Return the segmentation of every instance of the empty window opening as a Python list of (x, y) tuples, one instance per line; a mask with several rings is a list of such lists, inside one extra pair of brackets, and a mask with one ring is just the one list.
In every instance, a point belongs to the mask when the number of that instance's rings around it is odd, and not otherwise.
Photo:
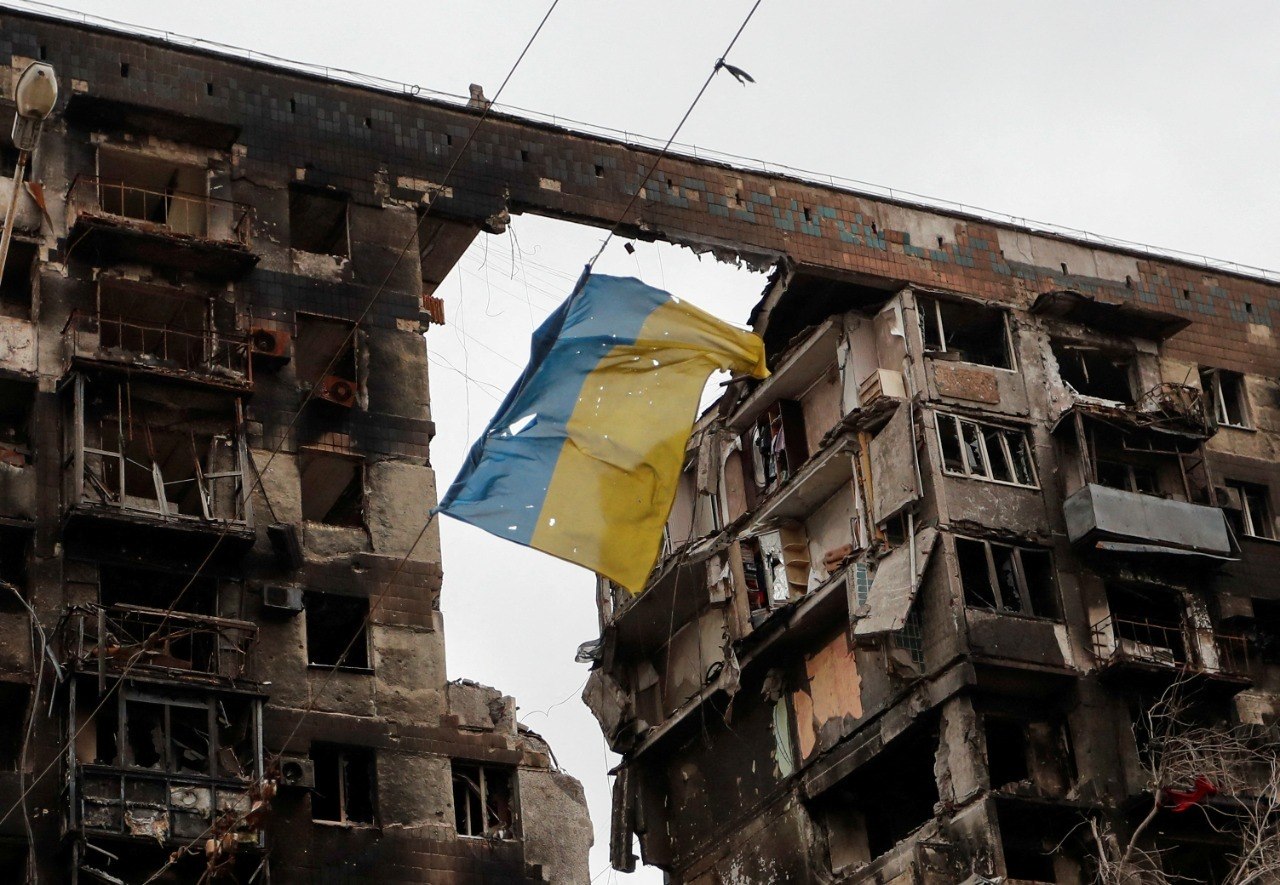
[(510, 769), (457, 761), (452, 762), (452, 780), (456, 830), (460, 835), (495, 838), (514, 838), (513, 813), (512, 774)]
[(991, 788), (995, 789), (1029, 780), (1030, 775), (1028, 739), (1024, 722), (993, 716), (984, 716), (984, 727), (987, 749), (988, 768)]
[(127, 62), (122, 62), (120, 65), (120, 76), (123, 78), (128, 78), (130, 74), (130, 64)]
[(1094, 483), (1138, 494), (1150, 495), (1211, 505), (1209, 478), (1204, 469), (1203, 457), (1199, 453), (1200, 444), (1196, 441), (1165, 434), (1130, 432), (1100, 421), (1087, 421), (1081, 449), (1087, 453)]
[(1054, 341), (1051, 346), (1058, 365), (1060, 377), (1076, 394), (1114, 402), (1129, 404), (1133, 402), (1133, 355), (1109, 352), (1094, 346)]
[(348, 200), (344, 195), (295, 186), (290, 189), (289, 205), (290, 231), (290, 243), (293, 249), (304, 252), (342, 257), (348, 257), (350, 253), (348, 226)]
[(1106, 589), (1110, 615), (1111, 631), (1116, 653), (1124, 657), (1161, 665), (1182, 665), (1187, 663), (1187, 647), (1183, 624), (1183, 606), (1179, 597), (1170, 590), (1152, 590), (1130, 585), (1108, 584)]
[[(1060, 881), (1055, 866), (1055, 859), (1062, 855), (1062, 843), (1066, 836), (1066, 832), (1052, 832), (1046, 835), (1044, 822), (1033, 815), (1011, 813), (1008, 808), (1001, 806), (997, 813), (1001, 837), (1001, 845), (1007, 880), (1022, 883), (1055, 883)], [(1079, 877), (1073, 877), (1068, 881), (1079, 881)]]
[(803, 218), (806, 223), (810, 223), (812, 219), (811, 216), (811, 210), (807, 207), (803, 207)]
[(304, 448), (300, 454), (300, 470), (302, 515), (305, 520), (336, 526), (357, 528), (364, 526), (365, 470), (363, 459)]
[(1156, 469), (1150, 465), (1128, 462), (1119, 462), (1100, 457), (1095, 464), (1098, 484), (1139, 494), (1160, 495), (1160, 486)]
[(102, 564), (99, 568), (99, 595), (101, 604), (110, 607), (119, 605), (165, 610), (172, 606), (175, 611), (194, 614), (217, 615), (217, 580), (204, 574), (191, 575), (186, 573), (112, 564)]
[(1240, 373), (1217, 369), (1201, 368), (1200, 373), (1201, 386), (1210, 403), (1211, 413), (1218, 424), (1244, 428), (1252, 427), (1251, 423), (1244, 377)]
[(1252, 639), (1256, 655), (1261, 662), (1274, 665), (1280, 664), (1280, 601), (1256, 598), (1252, 602), (1254, 617)]
[(8, 586), (0, 586), (0, 612), (20, 613), (26, 616), (27, 610), (22, 601), (28, 597), (28, 554), (31, 544), (32, 534), (29, 530), (10, 526), (0, 526), (0, 582)]
[(1225, 492), (1224, 510), (1228, 521), (1238, 537), (1242, 536), (1272, 539), (1276, 538), (1275, 526), (1270, 503), (1269, 489), (1263, 485), (1239, 482), (1227, 482), (1224, 488)]
[(297, 105), (296, 98), (289, 98), (289, 109), (291, 113), (296, 113)]
[(525, 163), (529, 162), (530, 158), (530, 154), (528, 150), (521, 149), (520, 154), (520, 158), (521, 162)]
[(205, 83), (206, 91), (206, 95), (210, 96), (214, 96), (214, 83), (210, 81)]
[(1067, 275), (1069, 273), (1068, 269), (1068, 265), (1064, 262), (1060, 264), (1061, 271), (1063, 275)]
[(595, 177), (600, 178), (604, 178), (604, 168), (602, 165), (596, 164), (594, 168)]
[(917, 305), (925, 351), (937, 357), (1007, 369), (1014, 368), (1013, 349), (1007, 312), (1000, 309), (974, 303), (944, 300), (925, 295), (918, 295)]
[(194, 517), (210, 520), (244, 521), (243, 454), (237, 432), (238, 402), (218, 395), (188, 393), (179, 409), (169, 392), (141, 382), (93, 383), (78, 375), (75, 386), (75, 415), (83, 417), (83, 433), (77, 438), (74, 419), (68, 423), (69, 449), (82, 442), (84, 469), (80, 482), (80, 500), (85, 504), (110, 506), (168, 517)]
[(995, 482), (1031, 487), (1037, 484), (1030, 448), (1025, 431), (985, 424), (938, 412), (936, 418), (944, 472), (955, 475)]
[[(96, 764), (187, 774), (214, 775), (215, 735), (219, 733), (219, 718), (227, 719), (227, 710), (222, 701), (212, 698), (192, 698), (130, 690), (120, 696), (118, 705), (110, 698), (97, 716)], [(253, 761), (250, 754), (244, 761), (252, 769)]]
[(366, 825), (375, 823), (376, 791), (375, 757), (373, 749), (322, 744), (314, 744), (310, 754), (315, 769), (315, 788), (311, 795), (312, 820)]
[(207, 170), (198, 166), (178, 164), (124, 150), (101, 148), (98, 157), (98, 197), (101, 210), (109, 214), (151, 223), (180, 233), (198, 236), (207, 236), (210, 211)]
[[(0, 176), (11, 179), (15, 173), (20, 153), (19, 149), (7, 139), (7, 134), (0, 133), (0, 148)], [(13, 241), (10, 246), (12, 250), (17, 241)]]
[(749, 432), (754, 484), (757, 489), (766, 491), (785, 481), (796, 472), (809, 457), (801, 402), (793, 400), (779, 400), (768, 408)]
[(346, 596), (312, 591), (305, 594), (306, 645), (309, 664), (317, 666), (334, 667), (345, 670), (369, 671), (367, 623), (369, 612), (368, 598)]
[(1156, 843), (1161, 869), (1169, 882), (1201, 883), (1205, 885), (1224, 885), (1231, 882), (1239, 881), (1240, 871), (1236, 863), (1238, 847), (1224, 838), (1220, 843), (1180, 835), (1176, 837), (1157, 838)]
[[(294, 361), (299, 381), (310, 387), (327, 379), (342, 379), (354, 388), (357, 378), (357, 359), (358, 333), (355, 324), (344, 320), (299, 313), (297, 317), (297, 336), (294, 351)], [(317, 396), (323, 396), (322, 390), (317, 390)], [(321, 384), (321, 388), (326, 390), (329, 385)]]
[(14, 771), (18, 769), (21, 754), (26, 714), (30, 696), (30, 686), (18, 683), (0, 682), (0, 708), (5, 711), (4, 723), (0, 725), (0, 771)]
[(213, 310), (211, 299), (170, 287), (140, 284), (114, 277), (101, 277), (98, 290), (97, 343), (102, 352), (145, 356), (161, 365), (184, 370), (196, 370), (214, 365), (227, 366), (231, 363), (227, 342), (206, 333), (210, 329)]
[(1008, 613), (1018, 613), (1058, 619), (1061, 615), (1050, 552), (1039, 548), (1021, 547), (957, 537), (955, 543), (966, 606)]
[(38, 248), (36, 244), (16, 239), (11, 240), (9, 254), (0, 281), (0, 315), (18, 319), (29, 320), (31, 316), (35, 275), (38, 264), (37, 260)]
[(364, 117), (364, 123), (365, 127), (371, 129), (373, 126), (373, 121), (371, 117)]
[(35, 384), (3, 378), (0, 382), (0, 462), (15, 467), (20, 467), (30, 463), (33, 455), (31, 444), (31, 425), (36, 389)]
[(38, 56), (40, 60), (47, 60), (48, 56), (47, 46), (41, 43), (38, 48)]

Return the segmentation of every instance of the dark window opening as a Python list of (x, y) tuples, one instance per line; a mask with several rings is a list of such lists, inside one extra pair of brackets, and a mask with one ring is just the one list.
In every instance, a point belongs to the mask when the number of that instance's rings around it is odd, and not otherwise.
[(513, 822), (512, 771), (494, 766), (455, 761), (452, 765), (452, 782), (456, 829), (460, 835), (514, 838)]
[(226, 354), (215, 353), (216, 338), (209, 336), (212, 303), (208, 299), (165, 287), (140, 285), (120, 279), (105, 277), (100, 280), (98, 293), (97, 348), (110, 354), (118, 351), (150, 357), (156, 364), (187, 370), (195, 370), (227, 362)]
[(1216, 844), (1181, 838), (1157, 839), (1157, 844), (1161, 865), (1170, 882), (1192, 882), (1204, 885), (1220, 885), (1237, 880), (1232, 874), (1237, 847), (1227, 844)]
[(1061, 613), (1053, 572), (1051, 554), (1047, 550), (1015, 546), (957, 537), (955, 541), (958, 565), (966, 606), (1008, 613), (1019, 613), (1057, 619)]
[(213, 96), (215, 87), (214, 88), (214, 83), (210, 81), (205, 83), (206, 89), (206, 94), (209, 96)]
[(297, 107), (297, 103), (295, 98), (289, 98), (289, 109), (291, 113), (296, 113)]
[(984, 730), (986, 739), (988, 765), (991, 789), (996, 789), (1028, 780), (1031, 776), (1028, 761), (1029, 746), (1025, 725), (1016, 720), (984, 715)]
[(1113, 640), (1118, 654), (1123, 657), (1161, 665), (1181, 665), (1187, 663), (1187, 648), (1183, 628), (1183, 607), (1180, 598), (1170, 590), (1149, 591), (1136, 586), (1108, 584), (1106, 588)]
[(315, 788), (311, 795), (312, 820), (371, 825), (375, 822), (376, 790), (375, 756), (372, 749), (321, 744), (314, 744), (310, 753), (315, 769)]
[(975, 303), (951, 301), (921, 295), (916, 299), (925, 351), (934, 355), (971, 363), (1007, 369), (1013, 368), (1014, 363), (1012, 346), (1006, 311)]
[(597, 164), (594, 167), (595, 176), (598, 178), (604, 177), (604, 166)]
[(1128, 404), (1133, 402), (1133, 355), (1109, 353), (1095, 347), (1054, 341), (1051, 346), (1059, 368), (1060, 377), (1076, 394)]
[(356, 528), (364, 526), (365, 471), (363, 459), (304, 448), (300, 454), (299, 462), (302, 515), (305, 520), (329, 525)]
[(1001, 845), (1007, 880), (1022, 882), (1055, 883), (1060, 881), (1055, 866), (1055, 859), (1077, 869), (1075, 875), (1068, 874), (1066, 881), (1080, 881), (1078, 873), (1079, 863), (1069, 846), (1067, 830), (1045, 821), (1043, 817), (1001, 804), (996, 811), (1001, 837)]
[(1239, 373), (1203, 367), (1200, 371), (1201, 386), (1205, 396), (1209, 401), (1211, 413), (1218, 424), (1246, 428), (1251, 427), (1244, 376)]
[(34, 454), (31, 445), (31, 425), (36, 389), (35, 385), (20, 381), (4, 379), (0, 381), (0, 462), (16, 467), (21, 467), (30, 462)]
[(109, 214), (152, 223), (178, 233), (202, 237), (208, 234), (211, 210), (208, 199), (209, 173), (205, 166), (178, 164), (130, 151), (103, 147), (98, 154), (98, 198), (100, 210)]
[(1030, 487), (1034, 487), (1037, 482), (1030, 446), (1026, 432), (1020, 429), (993, 426), (937, 412), (935, 417), (944, 472), (976, 479)]
[(529, 162), (530, 158), (530, 154), (528, 150), (521, 149), (520, 156), (521, 162), (525, 163)]
[(0, 685), (0, 709), (5, 712), (4, 724), (0, 728), (0, 771), (16, 771), (19, 766), (25, 728), (27, 709), (30, 697), (30, 687), (23, 684), (3, 682)]
[[(823, 822), (833, 869), (861, 862), (868, 862), (884, 854), (932, 818), (938, 795), (933, 769), (933, 761), (937, 746), (937, 733), (934, 729), (921, 728), (895, 739), (874, 758), (841, 783), (815, 801), (813, 809), (817, 819)], [(883, 796), (892, 794), (896, 799), (891, 803), (883, 802)]]
[(373, 121), (371, 117), (364, 117), (364, 123), (365, 127), (371, 129), (373, 126)]
[(1280, 664), (1280, 601), (1256, 598), (1252, 600), (1254, 617), (1253, 626), (1253, 644), (1258, 660), (1264, 663), (1273, 665)]
[[(7, 139), (7, 133), (0, 133), (0, 137), (7, 140), (0, 142), (0, 177), (12, 179), (15, 173), (20, 153), (19, 149)], [(14, 240), (11, 244), (11, 251), (16, 242)]]
[(1227, 482), (1224, 488), (1225, 492), (1224, 512), (1230, 525), (1238, 537), (1276, 538), (1275, 524), (1271, 511), (1269, 489), (1262, 485), (1238, 482)]
[(130, 64), (126, 62), (122, 62), (120, 65), (120, 76), (123, 78), (128, 78), (130, 74)]
[(357, 344), (358, 334), (356, 325), (348, 321), (321, 316), (299, 313), (297, 317), (297, 334), (294, 351), (294, 362), (299, 381), (310, 387), (328, 378), (343, 379), (354, 387), (357, 379)]
[(47, 60), (48, 56), (47, 46), (41, 43), (38, 48), (38, 56), (40, 60)]
[(305, 597), (307, 661), (312, 665), (362, 671), (370, 671), (368, 646), (367, 623), (369, 612), (368, 598), (345, 596), (319, 592), (307, 592)]
[(794, 475), (809, 457), (801, 403), (793, 400), (780, 400), (768, 408), (750, 431), (750, 443), (754, 472), (754, 485), (761, 490), (769, 490)]
[(1140, 494), (1159, 495), (1160, 491), (1157, 471), (1152, 467), (1147, 465), (1114, 461), (1099, 457), (1095, 466), (1097, 483), (1104, 486)]
[(289, 200), (290, 224), (290, 242), (293, 249), (304, 252), (344, 257), (348, 257), (350, 253), (348, 234), (348, 201), (344, 196), (303, 188), (295, 187), (290, 190)]
[(14, 239), (10, 242), (10, 251), (0, 281), (0, 314), (17, 319), (31, 319), (33, 284), (38, 252), (36, 244)]
[(28, 571), (27, 566), (27, 555), (31, 539), (31, 531), (9, 526), (0, 526), (0, 582), (5, 586), (0, 586), (0, 612), (6, 612), (26, 614), (27, 610), (22, 600), (27, 598)]

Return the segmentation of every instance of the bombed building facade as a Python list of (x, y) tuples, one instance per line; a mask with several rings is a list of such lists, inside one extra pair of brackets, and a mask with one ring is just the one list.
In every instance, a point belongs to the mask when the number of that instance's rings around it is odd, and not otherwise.
[[(581, 785), (558, 769), (543, 739), (516, 722), (514, 699), (469, 681), (445, 681), (439, 537), (434, 524), (414, 543), (436, 498), (424, 330), (443, 316), (430, 292), (493, 209), (472, 223), (431, 222), (417, 238), (422, 187), (398, 188), (397, 177), (421, 177), (414, 168), (388, 169), (392, 102), (362, 99), (360, 90), (107, 31), (0, 10), (0, 124), (8, 137), (16, 76), (33, 60), (55, 65), (61, 96), (34, 153), (0, 290), (0, 770), (0, 880), (45, 882), (115, 883), (220, 881), (335, 882), (585, 882), (592, 835)], [(6, 143), (1, 198), (8, 205), (16, 152)]]

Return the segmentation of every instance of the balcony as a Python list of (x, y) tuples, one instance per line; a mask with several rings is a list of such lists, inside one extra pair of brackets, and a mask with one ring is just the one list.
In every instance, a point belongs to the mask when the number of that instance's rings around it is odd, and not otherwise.
[(257, 638), (258, 626), (251, 622), (123, 604), (73, 609), (64, 626), (63, 649), (75, 669), (107, 675), (119, 675), (127, 666), (131, 673), (156, 677), (236, 683), (253, 680), (252, 650)]
[(1236, 552), (1223, 511), (1219, 508), (1173, 500), (1090, 483), (1065, 500), (1064, 512), (1069, 538), (1073, 544), (1087, 544), (1098, 550), (1118, 553), (1176, 555), (1213, 560), (1234, 559)]
[(67, 208), (72, 248), (93, 251), (100, 263), (123, 261), (179, 268), (226, 279), (242, 276), (255, 266), (259, 257), (250, 250), (252, 211), (250, 207), (228, 200), (168, 189), (154, 189), (82, 174), (76, 177), (69, 190)]
[(1183, 626), (1150, 619), (1109, 615), (1092, 625), (1092, 645), (1094, 654), (1103, 670), (1126, 669), (1151, 673), (1183, 673), (1247, 683), (1249, 670), (1249, 640), (1247, 636), (1215, 632), (1202, 633), (1198, 642), (1191, 642)]
[[(204, 778), (184, 777), (157, 772), (125, 771), (105, 766), (83, 765), (77, 771), (73, 812), (77, 828), (87, 834), (140, 838), (167, 844), (202, 839), (214, 830), (219, 821), (241, 821), (249, 813), (253, 804), (252, 785), (238, 781), (216, 781)], [(248, 822), (241, 822), (235, 831), (236, 843), (248, 847), (260, 846), (262, 839), (260, 828)]]
[(243, 334), (189, 330), (166, 325), (109, 317), (74, 311), (64, 329), (71, 359), (81, 365), (129, 368), (239, 390), (252, 389), (252, 365), (249, 355), (248, 336)]

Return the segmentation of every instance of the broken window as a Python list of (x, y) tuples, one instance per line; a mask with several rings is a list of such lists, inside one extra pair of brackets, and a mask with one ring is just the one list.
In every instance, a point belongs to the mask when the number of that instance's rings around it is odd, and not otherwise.
[(0, 378), (0, 463), (20, 467), (30, 463), (32, 455), (31, 440), (31, 422), (36, 390), (36, 385), (27, 382)]
[(98, 201), (103, 212), (162, 226), (179, 233), (203, 237), (208, 234), (211, 206), (208, 197), (208, 171), (197, 166), (178, 164), (132, 152), (102, 147), (98, 159)]
[(954, 540), (966, 606), (1008, 613), (1017, 613), (1056, 619), (1062, 617), (1050, 552), (1041, 548), (1023, 547), (958, 537)]
[(349, 407), (355, 404), (357, 394), (358, 332), (355, 324), (344, 320), (298, 313), (297, 318), (297, 334), (294, 359), (298, 380), (309, 390), (314, 389), (314, 398)]
[(313, 744), (310, 755), (315, 769), (315, 788), (311, 795), (312, 820), (351, 824), (374, 824), (376, 815), (376, 780), (374, 751), (370, 748), (317, 744)]
[(1058, 364), (1060, 377), (1073, 391), (1079, 395), (1127, 404), (1133, 403), (1133, 354), (1119, 352), (1091, 345), (1059, 341), (1052, 341), (1051, 347)]
[(1271, 539), (1276, 539), (1275, 526), (1270, 505), (1269, 489), (1263, 485), (1239, 482), (1227, 482), (1224, 487), (1225, 493), (1224, 511), (1231, 526), (1238, 537), (1244, 536)]
[(1030, 448), (1025, 430), (990, 425), (942, 413), (935, 413), (944, 472), (989, 481), (1035, 488), (1037, 481)]
[(1247, 428), (1251, 426), (1247, 395), (1243, 377), (1240, 373), (1210, 368), (1201, 368), (1200, 373), (1201, 386), (1210, 403), (1211, 413), (1218, 424), (1230, 426)]
[(34, 274), (37, 264), (38, 249), (36, 244), (15, 238), (11, 240), (9, 253), (0, 280), (0, 315), (18, 319), (31, 319)]
[(348, 231), (348, 202), (346, 198), (336, 193), (295, 186), (290, 189), (289, 196), (290, 241), (293, 249), (304, 252), (345, 257), (350, 255)]
[(1184, 607), (1179, 597), (1168, 589), (1152, 590), (1136, 585), (1107, 583), (1106, 590), (1110, 615), (1102, 624), (1109, 623), (1115, 654), (1124, 658), (1165, 666), (1184, 665), (1188, 661), (1187, 644), (1183, 625)]
[(975, 303), (945, 300), (925, 295), (917, 295), (917, 303), (925, 351), (937, 357), (943, 356), (960, 361), (1007, 369), (1014, 368), (1013, 348), (1007, 313), (997, 308)]
[(243, 477), (244, 454), (239, 433), (239, 401), (226, 398), (225, 394), (186, 392), (176, 397), (172, 389), (139, 382), (92, 381), (77, 375), (74, 396), (75, 417), (67, 431), (79, 434), (71, 444), (82, 452), (83, 475), (68, 477), (80, 485), (70, 500), (158, 514), (162, 516), (242, 521), (246, 518)]
[(20, 683), (0, 682), (0, 709), (5, 710), (5, 717), (0, 729), (0, 771), (14, 771), (18, 769), (21, 755), (27, 709), (30, 697), (30, 686)]
[(982, 718), (986, 741), (989, 780), (992, 790), (1024, 783), (1042, 793), (1049, 795), (1064, 795), (1075, 780), (1074, 762), (1065, 723), (1055, 719), (1035, 719), (1019, 716), (985, 713)]
[(453, 797), (457, 832), (461, 835), (514, 838), (512, 773), (510, 769), (455, 760), (452, 764)]
[(1099, 457), (1095, 465), (1098, 484), (1139, 494), (1160, 495), (1158, 472), (1152, 466), (1130, 462), (1121, 462)]
[(768, 408), (750, 431), (750, 445), (754, 470), (754, 483), (759, 490), (768, 490), (791, 477), (809, 457), (801, 404), (794, 400), (780, 400)]
[(1193, 502), (1208, 497), (1207, 476), (1203, 475), (1204, 459), (1198, 449), (1198, 442), (1158, 433), (1131, 432), (1097, 421), (1088, 421), (1084, 449), (1090, 457), (1095, 483), (1133, 493), (1170, 498), (1174, 497)]
[(299, 453), (300, 486), (302, 515), (305, 520), (336, 526), (360, 527), (364, 525), (365, 470), (363, 458), (304, 448)]
[(347, 670), (366, 671), (370, 669), (368, 648), (367, 621), (369, 614), (369, 602), (366, 598), (311, 591), (305, 594), (307, 660), (311, 665), (331, 667)]
[(1044, 821), (1034, 815), (1011, 813), (1011, 809), (1003, 805), (997, 811), (1006, 876), (1008, 881), (1027, 883), (1055, 883), (1059, 881), (1055, 867), (1055, 857), (1061, 856), (1065, 833), (1046, 834)]

